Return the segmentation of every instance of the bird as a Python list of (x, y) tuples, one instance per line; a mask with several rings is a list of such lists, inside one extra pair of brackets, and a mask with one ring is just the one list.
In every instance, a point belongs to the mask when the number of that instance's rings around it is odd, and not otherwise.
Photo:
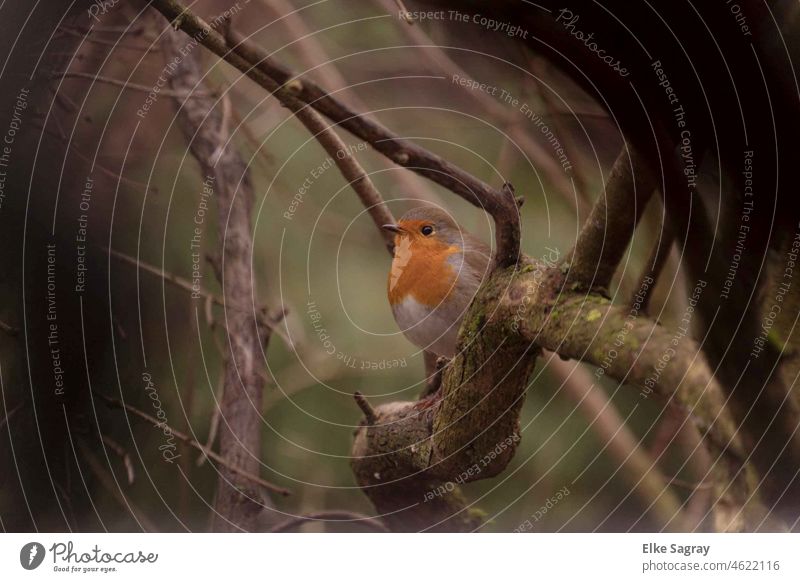
[(388, 278), (388, 297), (395, 320), (405, 336), (417, 347), (441, 357), (452, 359), (455, 355), (458, 332), (466, 311), (490, 268), (492, 254), (490, 248), (477, 237), (460, 227), (452, 217), (442, 209), (430, 206), (422, 206), (407, 211), (396, 224), (386, 224), (381, 227), (395, 234), (393, 258)]

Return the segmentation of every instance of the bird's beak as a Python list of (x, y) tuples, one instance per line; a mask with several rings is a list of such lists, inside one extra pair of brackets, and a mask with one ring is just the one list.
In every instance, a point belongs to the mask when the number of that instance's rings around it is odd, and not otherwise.
[(386, 224), (381, 227), (382, 228), (388, 231), (398, 234), (402, 231), (402, 229), (399, 225), (395, 224)]

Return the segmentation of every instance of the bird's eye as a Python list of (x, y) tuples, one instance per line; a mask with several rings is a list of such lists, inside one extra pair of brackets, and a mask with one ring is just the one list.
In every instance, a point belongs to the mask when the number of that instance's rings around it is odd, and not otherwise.
[(425, 236), (430, 236), (433, 232), (434, 230), (432, 226), (428, 225), (421, 227), (421, 233)]

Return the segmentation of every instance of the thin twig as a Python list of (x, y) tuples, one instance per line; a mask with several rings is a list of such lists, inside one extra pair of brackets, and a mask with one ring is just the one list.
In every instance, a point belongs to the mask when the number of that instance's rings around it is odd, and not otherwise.
[[(310, 108), (305, 107), (294, 112), (320, 144), (334, 160), (344, 177), (348, 180), (375, 223), (377, 227), (387, 224), (394, 224), (395, 220), (372, 181), (357, 161), (348, 147), (322, 117)], [(393, 252), (394, 242), (394, 235), (386, 230), (378, 228), (391, 254)]]
[[(125, 81), (109, 77), (102, 76), (89, 73), (66, 71), (57, 71), (50, 74), (52, 78), (76, 78), (85, 79), (120, 87), (126, 89), (148, 93), (155, 91), (153, 87)], [(193, 91), (189, 92), (177, 91), (173, 91), (168, 89), (160, 88), (158, 90), (159, 95), (177, 98), (191, 98), (204, 97), (210, 95), (204, 91)]]
[[(404, 0), (394, 0), (395, 3), (401, 13), (407, 14), (409, 11), (403, 1)], [(410, 24), (413, 24), (413, 19), (407, 18), (404, 19)]]
[(705, 482), (695, 483), (673, 478), (670, 482), (670, 484), (693, 491), (702, 490), (706, 490), (713, 489), (715, 483), (708, 481), (710, 482)]
[(147, 52), (149, 53), (158, 52), (157, 47), (151, 46), (141, 46), (129, 45), (113, 41), (91, 37), (67, 28), (62, 27), (60, 30), (68, 35), (82, 39), (83, 41), (102, 45), (109, 46), (115, 49), (126, 49)]
[(378, 532), (387, 533), (390, 531), (379, 519), (356, 513), (347, 511), (331, 510), (333, 511), (320, 511), (292, 517), (278, 524), (269, 530), (269, 533), (275, 533), (286, 532), (298, 526), (315, 521), (341, 523), (351, 523), (361, 525)]
[(175, 286), (191, 293), (195, 293), (219, 306), (225, 306), (224, 300), (218, 296), (202, 288), (195, 288), (191, 281), (179, 276), (149, 264), (119, 251), (105, 247), (102, 248), (112, 256), (137, 268), (159, 277)]
[[(337, 88), (337, 95), (350, 85), (336, 65), (336, 60), (331, 58), (315, 33), (306, 24), (304, 20), (288, 0), (263, 0), (262, 5), (273, 12), (284, 23), (291, 38), (303, 40), (296, 43), (302, 61), (331, 89)], [(415, 197), (422, 198), (436, 205), (442, 205), (441, 197), (436, 193), (429, 183), (413, 172), (396, 172), (391, 175), (398, 177), (398, 191), (413, 192)], [(355, 107), (362, 110), (368, 110), (368, 106), (361, 98), (358, 91), (346, 91), (348, 101)], [(385, 165), (394, 166), (394, 161), (381, 157)], [(319, 66), (322, 62), (326, 66)]]
[(69, 149), (79, 157), (90, 164), (94, 167), (98, 168), (101, 172), (121, 182), (127, 183), (134, 186), (145, 189), (147, 191), (157, 194), (158, 192), (157, 188), (130, 178), (125, 177), (107, 168), (96, 160), (91, 158), (76, 147), (74, 145)]
[(25, 401), (22, 401), (8, 411), (0, 422), (0, 430), (8, 423), (15, 414), (25, 406)]
[(616, 408), (588, 371), (578, 362), (568, 363), (554, 357), (549, 366), (559, 379), (565, 392), (587, 419), (606, 453), (619, 464), (621, 476), (630, 484), (632, 490), (650, 509), (650, 514), (661, 526), (686, 532), (679, 499), (669, 490), (667, 481), (658, 469), (654, 461), (639, 442)]
[(92, 25), (91, 28), (85, 28), (74, 26), (61, 26), (61, 30), (69, 30), (82, 35), (93, 33), (114, 33), (124, 35), (138, 36), (142, 34), (147, 30), (147, 26), (130, 27), (130, 25), (110, 26)]
[(276, 485), (248, 472), (242, 470), (230, 464), (222, 457), (210, 449), (201, 444), (193, 438), (173, 428), (152, 416), (128, 404), (93, 390), (95, 394), (104, 400), (108, 406), (123, 409), (144, 420), (159, 429), (168, 429), (175, 437), (193, 447), (204, 454), (211, 460), (246, 479), (280, 495), (287, 496), (292, 495), (289, 490)]
[(126, 469), (128, 484), (133, 484), (135, 477), (135, 473), (133, 464), (130, 455), (127, 450), (115, 441), (103, 433), (101, 436), (102, 441), (116, 454), (121, 458)]
[(82, 439), (78, 437), (77, 442), (78, 448), (86, 461), (91, 471), (106, 490), (108, 490), (112, 495), (126, 510), (130, 511), (135, 520), (148, 532), (158, 532), (159, 530), (155, 525), (125, 494), (118, 485), (115, 479), (98, 459), (89, 446)]
[(418, 398), (420, 400), (427, 398), (438, 392), (441, 386), (444, 370), (449, 361), (447, 358), (438, 356), (430, 352), (426, 351), (424, 354), (424, 359), (426, 375), (426, 383)]
[(19, 333), (19, 329), (6, 323), (0, 319), (0, 330), (15, 338)]
[(363, 394), (359, 391), (355, 391), (353, 395), (355, 401), (364, 414), (367, 421), (370, 425), (376, 424), (378, 418), (374, 409)]
[[(209, 424), (209, 430), (205, 445), (207, 449), (212, 449), (217, 436), (220, 420), (221, 413), (220, 404), (224, 389), (225, 369), (223, 364), (220, 371), (220, 376), (217, 388), (215, 392), (214, 403), (212, 414)], [(199, 455), (195, 465), (198, 467), (204, 465), (207, 459), (206, 455)], [(221, 351), (219, 353), (225, 353)]]
[[(461, 84), (453, 82), (453, 87), (461, 89), (463, 94), (483, 108), (499, 124), (505, 124), (509, 139), (504, 141), (504, 147), (509, 146), (519, 148), (532, 159), (536, 168), (541, 170), (547, 179), (555, 188), (566, 202), (577, 208), (571, 182), (562, 165), (556, 161), (543, 145), (536, 141), (525, 126), (520, 124), (519, 112), (509, 108), (495, 98), (483, 91), (476, 91)], [(424, 61), (434, 64), (436, 69), (445, 74), (452, 80), (472, 78), (471, 76), (428, 36), (427, 32), (422, 27), (402, 27), (403, 32), (428, 58)], [(391, 0), (379, 0), (388, 9)]]
[[(252, 306), (239, 307), (225, 302), (223, 298), (202, 288), (196, 287), (189, 280), (164, 270), (116, 250), (103, 246), (103, 250), (122, 261), (161, 278), (171, 284), (190, 293), (195, 293), (206, 300), (206, 305), (213, 304), (226, 308), (250, 311)], [(287, 345), (292, 346), (292, 342), (278, 324), (287, 313), (287, 309), (283, 308), (279, 311), (280, 315), (275, 314), (271, 315), (266, 312), (266, 306), (256, 306), (256, 314), (259, 325), (266, 330), (273, 331), (287, 343)], [(211, 327), (218, 325), (214, 320)], [(206, 317), (211, 313), (207, 310)]]

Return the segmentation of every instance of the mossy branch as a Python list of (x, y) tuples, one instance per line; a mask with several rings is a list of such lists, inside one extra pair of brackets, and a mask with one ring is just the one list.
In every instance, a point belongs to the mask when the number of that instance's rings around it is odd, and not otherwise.
[[(603, 297), (565, 291), (562, 269), (525, 260), (522, 269), (498, 271), (487, 281), (471, 307), (461, 330), (459, 353), (444, 373), (441, 390), (432, 397), (418, 402), (394, 403), (376, 407), (377, 427), (362, 426), (357, 433), (353, 466), (360, 483), (381, 512), (396, 511), (388, 520), (392, 527), (408, 530), (409, 524), (438, 527), (440, 522), (451, 528), (475, 527), (472, 522), (443, 522), (444, 517), (423, 504), (426, 497), (448, 482), (468, 482), (500, 474), (512, 458), (519, 439), (517, 430), (519, 414), (538, 346), (597, 366), (606, 375), (639, 389), (642, 397), (674, 402), (689, 413), (707, 439), (714, 460), (712, 476), (716, 492), (714, 517), (719, 529), (747, 529), (749, 523), (757, 523), (764, 515), (754, 496), (753, 475), (744, 463), (735, 428), (723, 407), (724, 397), (694, 340), (656, 324), (644, 317), (630, 317), (630, 307), (616, 307)], [(436, 497), (450, 511), (460, 497), (454, 488), (451, 499)], [(666, 527), (678, 530), (686, 529), (679, 514)], [(416, 514), (424, 510), (428, 522)]]
[[(754, 503), (752, 474), (740, 461), (734, 427), (722, 407), (723, 395), (691, 338), (681, 337), (674, 347), (675, 334), (643, 317), (629, 318), (629, 308), (615, 307), (600, 296), (580, 294), (578, 290), (607, 288), (655, 185), (637, 155), (623, 153), (614, 167), (605, 190), (580, 235), (568, 265), (546, 266), (519, 255), (519, 216), (512, 189), (495, 190), (458, 167), (419, 146), (402, 139), (374, 121), (351, 110), (310, 81), (297, 79), (291, 72), (269, 59), (264, 51), (229, 31), (227, 40), (175, 0), (154, 0), (153, 5), (178, 27), (262, 86), (298, 115), (309, 106), (363, 140), (391, 160), (434, 181), (490, 213), (497, 224), (496, 271), (485, 281), (462, 326), (459, 354), (444, 371), (440, 391), (417, 402), (397, 402), (370, 409), (370, 419), (356, 431), (352, 465), (357, 480), (393, 530), (469, 530), (482, 525), (479, 515), (469, 510), (455, 483), (464, 483), (499, 474), (511, 460), (519, 440), (517, 420), (539, 346), (602, 367), (607, 376), (674, 401), (690, 412), (704, 431), (716, 457), (714, 476), (717, 498), (715, 518), (719, 529), (744, 529)], [(609, 364), (606, 355), (627, 327), (623, 346)], [(657, 382), (648, 381), (653, 370), (659, 370)], [(665, 351), (671, 354), (667, 365), (662, 365)], [(679, 516), (671, 526), (681, 528)]]

